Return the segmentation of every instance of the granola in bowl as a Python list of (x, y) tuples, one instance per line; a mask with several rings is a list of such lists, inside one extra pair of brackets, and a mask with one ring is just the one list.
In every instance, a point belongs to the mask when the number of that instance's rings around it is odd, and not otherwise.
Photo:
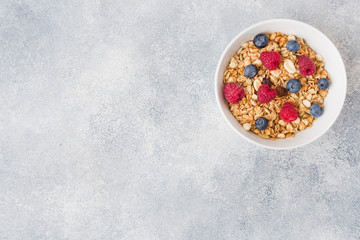
[(292, 137), (298, 132), (313, 126), (313, 122), (323, 113), (323, 103), (328, 91), (330, 76), (324, 68), (325, 63), (320, 55), (314, 52), (304, 40), (295, 36), (276, 32), (269, 34), (258, 34), (255, 38), (244, 43), (232, 57), (224, 72), (224, 94), (232, 114), (245, 130), (251, 131), (263, 138), (270, 139), (280, 139)]

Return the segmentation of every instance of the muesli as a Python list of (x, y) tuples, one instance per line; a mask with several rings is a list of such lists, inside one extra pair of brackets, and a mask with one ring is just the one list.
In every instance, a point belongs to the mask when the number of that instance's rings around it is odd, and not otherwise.
[(224, 95), (228, 103), (230, 111), (245, 130), (251, 131), (263, 138), (273, 139), (293, 137), (295, 133), (310, 127), (317, 118), (321, 116), (324, 110), (323, 105), (330, 83), (329, 73), (324, 68), (325, 64), (321, 55), (314, 52), (304, 40), (293, 35), (287, 35), (276, 32), (271, 34), (261, 33), (243, 44), (231, 59), (224, 73)]

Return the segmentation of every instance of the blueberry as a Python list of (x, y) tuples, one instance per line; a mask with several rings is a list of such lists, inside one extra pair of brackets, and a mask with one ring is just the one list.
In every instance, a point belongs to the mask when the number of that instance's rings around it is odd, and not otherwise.
[(300, 48), (300, 47), (299, 43), (295, 40), (290, 40), (292, 41), (287, 42), (286, 46), (289, 51), (293, 52), (297, 52)]
[(310, 114), (314, 117), (318, 118), (319, 117), (323, 114), (323, 107), (321, 105), (317, 104), (313, 104), (310, 108)]
[(321, 78), (318, 82), (318, 85), (321, 90), (325, 90), (329, 88), (330, 84), (329, 80), (325, 78)]
[(268, 124), (268, 120), (266, 118), (262, 117), (261, 117), (257, 119), (256, 118), (255, 124), (256, 128), (260, 130), (263, 130), (267, 128)]
[(269, 41), (268, 37), (264, 34), (261, 33), (261, 34), (256, 35), (253, 40), (254, 45), (258, 48), (263, 48), (267, 46)]
[(301, 88), (301, 83), (296, 79), (290, 79), (287, 83), (286, 87), (287, 89), (290, 93), (297, 93)]
[(251, 78), (255, 77), (258, 72), (258, 70), (256, 66), (251, 64), (251, 65), (246, 66), (244, 70), (244, 74), (247, 78)]

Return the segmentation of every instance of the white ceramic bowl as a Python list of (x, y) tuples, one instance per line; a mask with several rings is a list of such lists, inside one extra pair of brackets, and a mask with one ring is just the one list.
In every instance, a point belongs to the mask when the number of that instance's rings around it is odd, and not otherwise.
[[(228, 45), (222, 54), (218, 63), (215, 76), (215, 88), (216, 98), (221, 111), (226, 120), (234, 130), (247, 140), (261, 146), (274, 149), (287, 149), (299, 147), (309, 143), (315, 140), (325, 133), (333, 124), (340, 113), (346, 96), (347, 81), (345, 67), (343, 61), (339, 52), (333, 43), (321, 32), (315, 28), (307, 24), (298, 21), (285, 19), (276, 19), (258, 23), (249, 27), (237, 35)], [(331, 85), (327, 96), (324, 103), (324, 114), (314, 122), (313, 127), (305, 130), (298, 133), (292, 138), (273, 140), (264, 139), (250, 131), (246, 131), (236, 120), (230, 112), (223, 94), (223, 74), (230, 59), (243, 43), (251, 39), (259, 33), (271, 33), (274, 32), (281, 32), (287, 34), (293, 34), (298, 37), (303, 38), (313, 50), (323, 56), (325, 64), (325, 68), (329, 73), (331, 77)]]

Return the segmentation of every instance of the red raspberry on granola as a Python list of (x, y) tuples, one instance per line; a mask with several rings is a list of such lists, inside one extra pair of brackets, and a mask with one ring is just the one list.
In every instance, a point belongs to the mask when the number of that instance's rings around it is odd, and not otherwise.
[(297, 119), (298, 115), (297, 111), (291, 102), (285, 102), (282, 107), (281, 111), (280, 112), (280, 117), (283, 121), (288, 122), (295, 121)]
[(302, 76), (304, 76), (313, 75), (316, 71), (316, 67), (314, 63), (309, 57), (305, 55), (301, 55), (298, 59), (299, 71)]
[(243, 98), (245, 96), (245, 92), (243, 88), (239, 85), (235, 83), (231, 82), (232, 83), (228, 83), (224, 88), (224, 95), (226, 100), (231, 103), (234, 104), (238, 103), (242, 97)]
[(262, 84), (259, 88), (257, 92), (257, 98), (260, 103), (265, 103), (269, 102), (275, 98), (277, 94), (277, 91), (274, 89), (270, 88), (268, 84)]
[(262, 63), (267, 69), (272, 70), (276, 70), (278, 65), (280, 64), (281, 60), (281, 55), (277, 52), (262, 52), (260, 56), (260, 59)]

